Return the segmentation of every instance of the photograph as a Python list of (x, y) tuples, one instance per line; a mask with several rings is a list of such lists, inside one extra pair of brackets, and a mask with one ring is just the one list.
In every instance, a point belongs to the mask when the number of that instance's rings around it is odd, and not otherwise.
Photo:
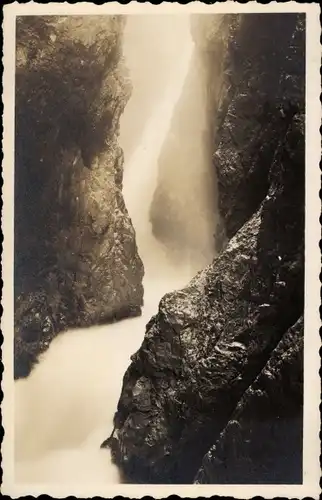
[(13, 4), (4, 8), (3, 177), (2, 197), (3, 339), (3, 493), (16, 498), (26, 495), (129, 497), (205, 496), (319, 498), (320, 307), (320, 190), (321, 60), (319, 6), (293, 2), (263, 6), (254, 2), (242, 5), (232, 1), (211, 7), (196, 1), (186, 5), (118, 4), (99, 6), (88, 4)]

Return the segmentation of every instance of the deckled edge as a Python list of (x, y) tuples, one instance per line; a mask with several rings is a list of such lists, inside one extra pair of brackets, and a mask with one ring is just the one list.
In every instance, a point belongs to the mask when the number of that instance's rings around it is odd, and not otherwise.
[[(100, 5), (100, 7), (93, 3), (79, 2), (81, 3), (73, 2), (60, 4), (56, 3), (50, 3), (47, 9), (43, 4), (38, 4), (34, 2), (29, 2), (26, 6), (26, 2), (22, 3), (15, 2), (4, 7), (4, 11), (7, 17), (14, 15), (14, 11), (18, 9), (20, 14), (26, 13), (30, 14), (31, 8), (38, 14), (49, 14), (53, 11), (57, 14), (64, 10), (66, 14), (78, 13), (78, 15), (89, 9), (95, 14), (124, 13), (134, 12), (139, 13), (172, 12), (208, 12), (217, 13), (229, 11), (229, 7), (233, 7), (233, 12), (267, 12), (267, 2), (251, 2), (247, 4), (239, 2), (223, 2), (219, 0), (219, 5), (211, 5), (207, 8), (207, 2), (194, 2), (191, 9), (191, 4), (182, 6), (177, 3), (165, 5), (165, 2), (156, 6), (148, 2), (113, 2), (113, 5)], [(168, 487), (158, 486), (155, 489), (151, 484), (151, 490), (155, 490), (155, 494), (154, 498), (181, 498), (186, 497), (203, 498), (200, 493), (206, 493), (203, 487), (197, 489), (200, 494), (197, 495), (196, 486), (177, 486), (172, 485)], [(286, 2), (280, 5), (276, 2), (271, 2), (268, 7), (270, 12), (290, 11), (295, 12), (310, 12), (316, 15), (320, 11), (318, 5), (300, 4), (296, 2)], [(104, 487), (104, 497), (111, 498), (111, 496), (105, 496), (108, 488), (111, 494), (121, 492), (130, 493), (129, 497), (119, 496), (113, 496), (113, 498), (142, 498), (149, 499), (153, 497), (144, 495), (146, 491), (147, 486), (140, 487), (136, 485), (115, 485), (115, 488), (109, 488)], [(304, 497), (318, 498), (320, 491), (316, 489), (305, 491), (299, 496), (292, 493), (286, 498), (305, 498)], [(235, 498), (250, 498), (254, 498), (252, 492), (249, 497), (244, 487), (229, 485), (230, 491), (233, 487), (239, 491)], [(5, 341), (1, 334), (2, 350), (4, 362), (1, 366), (2, 375), (7, 371), (8, 362), (6, 362), (4, 344), (8, 345), (8, 339)], [(11, 494), (11, 498), (24, 498), (19, 491), (13, 491), (11, 485), (6, 484), (2, 491)], [(42, 487), (34, 488), (30, 486), (28, 491), (36, 497), (42, 494)], [(271, 488), (264, 486), (267, 491), (267, 495), (263, 496), (256, 496), (256, 498), (276, 498), (274, 492), (268, 493)], [(56, 498), (77, 498), (74, 496), (67, 496), (61, 491), (52, 491), (57, 494)], [(208, 497), (220, 489), (220, 485), (211, 485), (211, 493), (208, 488)], [(4, 216), (6, 208), (3, 194), (2, 196), (2, 221), (6, 220)], [(2, 249), (2, 268), (7, 276), (5, 265), (4, 253), (4, 243)], [(262, 485), (251, 485), (248, 489), (257, 489), (260, 494)], [(88, 490), (77, 496), (79, 498), (88, 497)], [(4, 151), (5, 133), (5, 127), (3, 127), (3, 135), (2, 142)], [(319, 107), (318, 117), (320, 126), (321, 124), (321, 111)], [(3, 49), (2, 63), (4, 68), (5, 54)], [(213, 498), (232, 498), (227, 496), (213, 496)], [(180, 496), (172, 494), (180, 488)], [(5, 284), (1, 282), (4, 292), (8, 289)], [(1, 304), (5, 304), (6, 295), (3, 295)], [(5, 176), (3, 173), (2, 178), (2, 188), (5, 181)], [(2, 223), (1, 230), (2, 242), (4, 237)], [(320, 62), (320, 51), (315, 53)], [(3, 83), (7, 72), (3, 71)], [(319, 285), (321, 295), (322, 292), (321, 279)], [(288, 486), (282, 486), (284, 492), (286, 492)], [(320, 88), (320, 102), (322, 102), (321, 86)], [(134, 490), (138, 491), (137, 496), (133, 496)], [(4, 107), (4, 94), (2, 94), (2, 103)], [(319, 190), (319, 198), (321, 199), (322, 190)], [(315, 145), (319, 149), (318, 153), (320, 158), (320, 146)], [(1, 326), (5, 323), (2, 316)], [(322, 356), (322, 349), (320, 349), (319, 356)], [(3, 107), (4, 116), (6, 116), (6, 111)], [(318, 239), (319, 244), (322, 244), (322, 240)], [(321, 378), (322, 371), (320, 369), (319, 374)], [(265, 11), (261, 5), (265, 4)], [(2, 377), (2, 384), (4, 385), (4, 378)], [(6, 193), (3, 187), (2, 193)], [(318, 264), (316, 258), (314, 264)], [(2, 163), (4, 163), (4, 157), (3, 155)], [(8, 81), (5, 87), (8, 88)], [(308, 39), (308, 29), (307, 31), (307, 41)], [(321, 40), (321, 30), (320, 32), (320, 42)], [(321, 127), (319, 136), (321, 137)], [(320, 168), (322, 164), (319, 160)], [(312, 238), (312, 243), (316, 244)], [(5, 365), (7, 369), (3, 371)], [(139, 493), (140, 488), (143, 493)], [(11, 38), (14, 33), (11, 32)], [(153, 12), (150, 11), (154, 7)], [(308, 240), (306, 237), (306, 245)], [(13, 364), (9, 361), (9, 365)], [(321, 305), (321, 300), (318, 304)], [(319, 332), (322, 333), (322, 328)]]

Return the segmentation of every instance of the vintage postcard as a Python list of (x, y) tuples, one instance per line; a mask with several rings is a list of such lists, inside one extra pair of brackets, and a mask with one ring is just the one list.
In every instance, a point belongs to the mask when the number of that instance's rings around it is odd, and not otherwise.
[(55, 498), (75, 497), (169, 497), (230, 496), (243, 499), (255, 497), (319, 498), (320, 306), (319, 200), (321, 143), (320, 66), (321, 56), (319, 10), (318, 4), (230, 2), (209, 6), (195, 1), (188, 4), (131, 4), (51, 3), (44, 5), (32, 3), (4, 6), (3, 143), (3, 314), (2, 318), (3, 392), (2, 493), (15, 497), (48, 494)]

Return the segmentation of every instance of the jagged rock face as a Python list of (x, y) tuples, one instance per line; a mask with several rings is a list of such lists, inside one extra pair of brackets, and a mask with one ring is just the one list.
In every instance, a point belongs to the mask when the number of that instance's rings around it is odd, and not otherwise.
[(302, 483), (302, 421), (303, 353), (303, 332), (304, 324), (302, 316), (283, 336), (267, 363), (252, 385), (244, 393), (227, 425), (216, 443), (205, 456), (195, 482), (200, 483), (234, 483), (238, 484), (247, 483)]
[[(231, 29), (226, 56), (223, 63), (224, 83), (225, 91), (221, 100), (220, 116), (214, 129), (214, 141), (219, 143), (214, 149), (213, 163), (216, 170), (220, 195), (219, 206), (228, 238), (232, 237), (258, 208), (269, 187), (268, 175), (278, 144), (280, 136), (284, 134), (289, 120), (300, 107), (300, 111), (304, 112), (305, 101), (298, 95), (302, 91), (305, 66), (305, 50), (304, 17), (298, 21), (298, 28), (294, 28), (295, 18), (293, 14), (278, 15), (272, 14), (247, 15), (239, 18), (238, 29)], [(282, 48), (288, 44), (287, 53)], [(212, 77), (210, 61), (210, 78)]]
[[(157, 313), (148, 323), (144, 340), (126, 373), (115, 419), (116, 435), (111, 444), (115, 460), (132, 481), (153, 483), (226, 482), (301, 482), (302, 382), (302, 348), (304, 281), (304, 143), (305, 19), (302, 15), (244, 15), (234, 25), (224, 58), (231, 75), (231, 89), (222, 88), (226, 109), (221, 118), (221, 127), (216, 132), (214, 161), (219, 177), (219, 199), (230, 241), (214, 262), (196, 276), (185, 289), (164, 295)], [(286, 433), (293, 441), (290, 447), (274, 442)], [(254, 198), (247, 198), (249, 192), (254, 192)], [(257, 187), (261, 172), (261, 188)], [(211, 51), (206, 56), (211, 62)]]
[(81, 16), (53, 17), (25, 17), (17, 19), (15, 208), (15, 377), (27, 376), (38, 354), (46, 348), (55, 334), (69, 326), (81, 326), (110, 321), (125, 316), (140, 314), (143, 292), (142, 286), (143, 266), (137, 252), (135, 234), (122, 197), (123, 154), (117, 142), (119, 119), (130, 94), (130, 87), (122, 76), (121, 51), (121, 40), (124, 21), (121, 16)]

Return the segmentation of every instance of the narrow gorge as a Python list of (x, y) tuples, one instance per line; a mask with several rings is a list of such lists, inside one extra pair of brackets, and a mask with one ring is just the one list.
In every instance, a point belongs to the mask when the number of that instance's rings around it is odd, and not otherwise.
[(118, 482), (183, 484), (228, 483), (302, 483), (304, 254), (305, 16), (301, 14), (212, 15), (163, 15), (26, 17), (17, 19), (15, 206), (15, 475), (20, 482), (38, 483)]

